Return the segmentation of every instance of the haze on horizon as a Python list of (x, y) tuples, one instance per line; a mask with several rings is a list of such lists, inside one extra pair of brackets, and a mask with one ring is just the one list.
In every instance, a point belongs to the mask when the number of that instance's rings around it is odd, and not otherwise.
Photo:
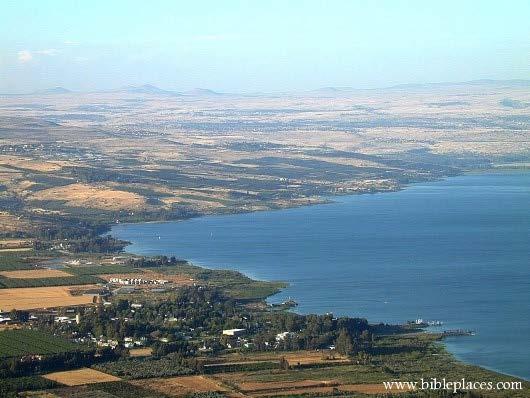
[(327, 86), (365, 88), (390, 86), (395, 84), (458, 81), (485, 79), (527, 79), (530, 75), (530, 1), (513, 1), (507, 4), (493, 1), (442, 2), (408, 1), (231, 1), (223, 2), (209, 1), (183, 2), (161, 1), (93, 1), (89, 2), (58, 0), (45, 2), (7, 0), (0, 5), (0, 13), (3, 17), (0, 26), (0, 93), (23, 93), (60, 86), (79, 91), (109, 89), (130, 85), (152, 84), (166, 89), (180, 91), (201, 87), (227, 92), (308, 90)]

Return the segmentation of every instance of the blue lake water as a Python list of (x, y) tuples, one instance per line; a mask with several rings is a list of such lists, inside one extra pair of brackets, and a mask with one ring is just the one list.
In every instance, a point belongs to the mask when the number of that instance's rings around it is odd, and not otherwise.
[(448, 349), (464, 361), (530, 379), (530, 172), (505, 171), (461, 176), (437, 182), (413, 185), (400, 192), (337, 197), (334, 203), (285, 210), (223, 216), (211, 216), (178, 222), (115, 225), (111, 231), (115, 236), (132, 242), (127, 251), (148, 255), (174, 255), (208, 267), (236, 269), (258, 279), (288, 281), (291, 285), (271, 300), (280, 301), (290, 296), (299, 302), (297, 310), (302, 313), (326, 313), (365, 317), (372, 322), (403, 322), (421, 317), (427, 320), (442, 320), (446, 329), (460, 328), (476, 330), (476, 336), (446, 339)]

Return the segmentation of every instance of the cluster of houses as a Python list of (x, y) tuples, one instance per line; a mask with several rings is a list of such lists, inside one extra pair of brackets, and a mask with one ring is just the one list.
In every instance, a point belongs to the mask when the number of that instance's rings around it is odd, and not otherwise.
[[(89, 334), (87, 337), (79, 337), (72, 339), (77, 343), (95, 343), (99, 347), (108, 347), (114, 349), (121, 343), (116, 339), (108, 339), (103, 336), (97, 338)], [(144, 337), (137, 338), (131, 337), (125, 337), (123, 341), (123, 347), (128, 348), (141, 347), (145, 345), (147, 339)]]
[(74, 322), (77, 324), (79, 324), (81, 319), (81, 315), (80, 314), (76, 314), (74, 318), (67, 316), (57, 316), (54, 318), (54, 322), (59, 323), (65, 323), (70, 324)]
[[(41, 310), (37, 312), (28, 313), (24, 319), (17, 318), (16, 314), (13, 318), (13, 311), (5, 312), (0, 309), (0, 325), (17, 325), (29, 321), (34, 321), (41, 317), (47, 316), (48, 317), (52, 317), (58, 323), (57, 318), (66, 318), (71, 321), (75, 321), (77, 318), (61, 317), (57, 317), (57, 311), (53, 310)], [(66, 312), (74, 312), (72, 310)]]
[(122, 278), (114, 277), (109, 279), (109, 282), (114, 284), (125, 285), (164, 285), (170, 282), (168, 280), (154, 279), (132, 278)]
[[(247, 332), (246, 329), (235, 328), (237, 329), (224, 329), (221, 334), (230, 338), (226, 343), (227, 347), (230, 348), (240, 347), (251, 348), (254, 344), (244, 337)], [(271, 344), (268, 342), (264, 342), (265, 346), (273, 348), (278, 348), (281, 343), (287, 338), (294, 335), (295, 333), (286, 331), (285, 332), (277, 333), (275, 337), (275, 343)], [(207, 348), (205, 347), (201, 350), (203, 351)]]

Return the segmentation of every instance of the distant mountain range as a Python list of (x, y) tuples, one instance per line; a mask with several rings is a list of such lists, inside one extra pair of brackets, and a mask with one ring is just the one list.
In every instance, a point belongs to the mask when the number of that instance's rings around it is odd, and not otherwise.
[[(447, 82), (415, 84), (417, 83), (402, 84), (376, 89), (374, 90), (421, 90), (460, 86), (471, 86), (475, 87), (484, 86), (491, 86), (517, 88), (530, 88), (530, 80), (517, 79), (507, 80), (483, 79), (463, 82)], [(150, 84), (135, 86), (126, 86), (119, 89), (111, 90), (104, 90), (95, 92), (107, 93), (111, 92), (147, 95), (170, 96), (209, 97), (235, 95), (247, 95), (251, 96), (270, 95), (270, 93), (232, 94), (224, 93), (205, 88), (197, 88), (187, 91), (181, 92), (163, 89)], [(338, 96), (357, 91), (373, 90), (375, 89), (358, 89), (351, 87), (337, 87), (329, 86), (312, 90), (293, 92), (285, 92), (281, 94), (291, 94), (295, 93), (308, 95), (331, 96)], [(52, 88), (36, 91), (30, 94), (39, 95), (56, 95), (76, 93), (63, 87), (57, 86)], [(17, 94), (4, 94), (7, 95), (19, 95)], [(275, 95), (282, 95), (278, 93)]]
[(55, 87), (47, 89), (35, 91), (33, 94), (49, 95), (58, 94), (65, 94), (72, 93), (72, 91), (67, 89), (63, 87), (58, 87), (60, 86), (56, 87)]
[(220, 93), (209, 89), (201, 88), (195, 88), (195, 89), (183, 92), (184, 95), (197, 96), (213, 96), (226, 95), (226, 93)]
[(110, 90), (113, 92), (124, 92), (136, 94), (160, 95), (177, 96), (198, 96), (202, 97), (207, 96), (214, 96), (225, 95), (224, 93), (220, 93), (209, 89), (201, 88), (196, 88), (192, 90), (181, 92), (166, 90), (150, 84), (146, 84), (139, 86), (127, 86), (117, 90)]
[(147, 84), (139, 86), (127, 86), (122, 88), (114, 91), (125, 92), (137, 94), (141, 94), (164, 95), (180, 95), (179, 93), (162, 89), (153, 85)]
[[(381, 88), (375, 90), (421, 90), (460, 86), (472, 86), (476, 87), (485, 86), (510, 87), (517, 88), (523, 88), (530, 87), (530, 80), (517, 79), (509, 80), (480, 79), (482, 80), (477, 80), (461, 82), (420, 83), (412, 83), (395, 85)], [(309, 91), (307, 92), (322, 95), (340, 95), (345, 93), (363, 90), (350, 87), (325, 87)], [(375, 89), (363, 89), (366, 90), (373, 90)]]
[(387, 88), (392, 89), (424, 89), (441, 87), (462, 86), (491, 86), (516, 87), (530, 87), (530, 80), (517, 79), (507, 80), (479, 79), (481, 80), (475, 80), (463, 82), (445, 82), (435, 83), (413, 84), (405, 84), (395, 85)]
[(112, 90), (118, 92), (124, 92), (138, 94), (160, 95), (177, 96), (211, 96), (226, 95), (223, 93), (219, 93), (209, 89), (200, 88), (196, 88), (192, 90), (181, 92), (166, 90), (150, 84), (147, 84), (139, 86), (127, 86), (117, 90)]
[[(226, 94), (203, 88), (196, 88), (192, 90), (181, 92), (166, 90), (150, 84), (146, 84), (138, 86), (125, 86), (118, 89), (95, 91), (95, 93), (101, 92), (102, 93), (112, 93), (110, 92), (152, 95), (183, 96), (215, 96), (228, 95)], [(59, 86), (51, 88), (35, 91), (26, 95), (55, 95), (75, 93), (82, 93), (80, 92), (75, 92)], [(10, 95), (19, 95), (17, 94), (7, 94)]]
[(355, 89), (351, 87), (324, 87), (309, 91), (313, 93), (324, 94), (339, 94), (341, 93), (355, 91)]

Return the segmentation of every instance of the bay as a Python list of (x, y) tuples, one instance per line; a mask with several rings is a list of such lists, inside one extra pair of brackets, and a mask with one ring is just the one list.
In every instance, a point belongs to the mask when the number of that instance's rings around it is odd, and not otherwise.
[(119, 224), (112, 227), (112, 235), (133, 242), (126, 250), (138, 254), (176, 256), (210, 268), (236, 269), (256, 279), (288, 281), (290, 286), (270, 300), (278, 302), (290, 296), (300, 303), (296, 311), (303, 313), (327, 313), (365, 317), (371, 322), (400, 323), (418, 318), (444, 321), (443, 329), (470, 329), (476, 331), (475, 336), (446, 339), (446, 347), (461, 360), (530, 380), (530, 173), (523, 171), (503, 171), (463, 175), (440, 181), (412, 185), (399, 192), (333, 197), (334, 203), (276, 211), (205, 217), (178, 222)]

